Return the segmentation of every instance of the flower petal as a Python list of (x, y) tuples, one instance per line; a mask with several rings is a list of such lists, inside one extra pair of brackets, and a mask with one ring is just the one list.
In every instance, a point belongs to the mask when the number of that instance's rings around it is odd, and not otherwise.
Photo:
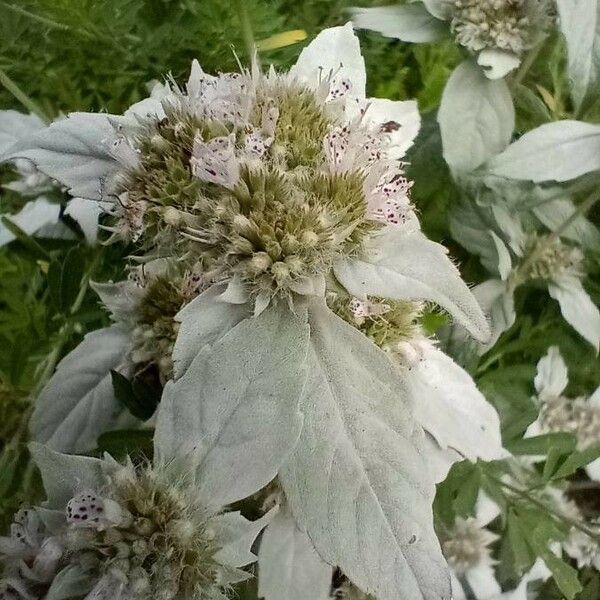
[(404, 227), (387, 227), (378, 235), (373, 238), (364, 258), (339, 261), (334, 266), (335, 275), (351, 295), (364, 299), (369, 295), (393, 299), (427, 300), (438, 304), (445, 309), (477, 339), (485, 343), (491, 337), (488, 324), (477, 302), (462, 279), (458, 270), (448, 258), (446, 248), (429, 240), (419, 231), (411, 231)]
[(566, 277), (558, 281), (549, 284), (548, 289), (550, 296), (558, 301), (564, 319), (585, 339), (595, 348), (597, 353), (600, 348), (600, 312), (583, 287), (580, 280), (574, 277)]

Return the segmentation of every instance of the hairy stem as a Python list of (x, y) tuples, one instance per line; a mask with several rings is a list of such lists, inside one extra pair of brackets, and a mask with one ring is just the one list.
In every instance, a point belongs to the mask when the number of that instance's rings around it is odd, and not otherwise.
[(24, 92), (20, 88), (8, 75), (5, 71), (0, 68), (0, 83), (29, 111), (35, 114), (47, 124), (51, 122), (51, 120), (37, 103)]

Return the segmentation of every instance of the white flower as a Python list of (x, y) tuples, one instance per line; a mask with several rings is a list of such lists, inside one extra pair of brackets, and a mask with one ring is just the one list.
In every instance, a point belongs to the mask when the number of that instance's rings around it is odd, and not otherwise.
[[(566, 432), (571, 433), (576, 437), (578, 450), (583, 450), (600, 444), (600, 387), (588, 398), (583, 397), (572, 399), (562, 395), (568, 383), (568, 375), (567, 368), (558, 348), (554, 346), (549, 349), (547, 354), (538, 361), (537, 370), (534, 382), (538, 396), (539, 414), (537, 419), (528, 428), (525, 435), (529, 437), (551, 432)], [(600, 480), (600, 458), (586, 466), (587, 474), (593, 479)]]
[(479, 492), (474, 516), (466, 519), (458, 517), (454, 527), (443, 544), (443, 549), (451, 568), (453, 600), (528, 600), (527, 587), (530, 582), (538, 580), (546, 580), (551, 574), (541, 559), (538, 559), (529, 572), (524, 575), (516, 589), (503, 592), (496, 578), (494, 568), (495, 562), (491, 557), (490, 545), (499, 538), (486, 527), (501, 513), (499, 508), (485, 493)]

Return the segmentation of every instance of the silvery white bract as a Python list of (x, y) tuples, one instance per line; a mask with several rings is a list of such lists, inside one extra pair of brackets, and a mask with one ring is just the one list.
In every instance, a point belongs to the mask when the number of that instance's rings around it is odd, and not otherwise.
[(30, 422), (30, 433), (33, 440), (46, 444), (54, 450), (79, 453), (94, 450), (99, 434), (128, 422), (125, 409), (115, 398), (110, 371), (130, 372), (130, 365), (127, 356), (131, 346), (130, 335), (125, 328), (114, 325), (87, 334), (82, 342), (58, 364), (56, 372), (37, 398)]
[(299, 529), (293, 516), (284, 504), (266, 528), (261, 539), (258, 555), (259, 576), (258, 581), (258, 596), (267, 600), (304, 600), (308, 597), (312, 600), (328, 600), (334, 569), (320, 558), (307, 534)]
[[(33, 444), (29, 448), (41, 474), (48, 500), (40, 507), (21, 510), (15, 515), (10, 537), (0, 537), (0, 563), (3, 568), (0, 591), (3, 597), (32, 600), (56, 600), (70, 598), (78, 600), (133, 600), (141, 598), (188, 598), (192, 600), (225, 600), (227, 588), (232, 584), (248, 579), (252, 575), (241, 569), (257, 559), (250, 549), (256, 538), (278, 511), (273, 510), (257, 521), (248, 521), (238, 512), (223, 512), (209, 509), (197, 491), (195, 476), (182, 464), (135, 466), (130, 462), (122, 466), (107, 455), (103, 460), (56, 453), (41, 445)], [(124, 547), (135, 549), (125, 554)]]
[[(577, 441), (577, 449), (583, 450), (600, 445), (600, 386), (595, 390), (589, 398), (580, 397), (573, 399), (566, 397), (564, 393), (568, 383), (568, 370), (558, 347), (554, 346), (549, 349), (547, 354), (538, 362), (536, 375), (534, 380), (539, 410), (538, 418), (528, 428), (525, 436), (529, 437), (552, 432), (563, 432), (572, 433)], [(585, 467), (588, 474), (593, 480), (600, 480), (600, 459), (596, 459)]]
[(572, 96), (578, 111), (582, 112), (589, 108), (596, 101), (600, 86), (600, 3), (596, 0), (557, 0), (560, 28), (566, 38), (568, 53), (568, 69), (572, 87)]
[[(212, 506), (230, 503), (255, 493), (277, 476), (299, 529), (307, 534), (323, 561), (338, 567), (363, 590), (382, 599), (435, 600), (449, 597), (449, 580), (432, 523), (431, 504), (436, 489), (426, 461), (432, 444), (470, 458), (501, 454), (496, 420), (463, 374), (447, 363), (436, 368), (457, 378), (476, 403), (466, 414), (487, 433), (460, 446), (450, 422), (437, 421), (428, 440), (414, 414), (421, 383), (410, 383), (382, 350), (330, 309), (325, 300), (334, 291), (347, 306), (373, 297), (408, 302), (423, 300), (438, 304), (482, 342), (489, 336), (487, 321), (443, 246), (429, 241), (419, 229), (400, 161), (419, 129), (417, 104), (365, 98), (365, 70), (357, 38), (349, 25), (323, 31), (303, 52), (290, 74), (247, 72), (209, 76), (194, 62), (186, 88), (167, 85), (120, 117), (76, 113), (12, 148), (9, 157), (25, 157), (79, 196), (113, 201), (114, 236), (137, 243), (146, 261), (157, 255), (175, 257), (183, 268), (199, 274), (201, 295), (184, 303), (173, 358), (173, 380), (167, 381), (157, 420), (155, 447), (158, 462), (193, 455), (199, 479), (199, 491)], [(441, 407), (453, 393), (438, 396)]]
[(486, 169), (492, 174), (511, 179), (519, 179), (540, 182), (554, 181), (565, 182), (589, 173), (600, 171), (600, 125), (571, 120), (563, 120), (542, 125), (526, 133), (502, 152), (489, 160)]
[[(29, 159), (15, 159), (13, 163), (19, 178), (3, 186), (26, 197), (34, 197), (17, 213), (7, 217), (27, 234), (43, 233), (45, 226), (53, 226), (59, 221), (60, 205), (49, 200), (45, 195), (55, 187), (50, 179), (39, 170)], [(41, 132), (46, 126), (37, 115), (25, 115), (14, 110), (0, 111), (0, 157), (10, 148), (15, 146), (19, 141)], [(88, 243), (93, 244), (97, 240), (98, 218), (101, 211), (97, 203), (93, 203), (80, 198), (73, 198), (66, 206), (65, 213), (73, 218), (80, 226)], [(0, 225), (0, 246), (13, 240), (14, 236), (4, 225)]]
[(351, 9), (354, 27), (375, 30), (387, 36), (410, 42), (432, 42), (452, 34), (458, 44), (476, 56), (479, 66), (489, 79), (499, 79), (518, 67), (525, 52), (540, 42), (551, 25), (550, 3), (544, 0), (426, 0), (401, 5)]

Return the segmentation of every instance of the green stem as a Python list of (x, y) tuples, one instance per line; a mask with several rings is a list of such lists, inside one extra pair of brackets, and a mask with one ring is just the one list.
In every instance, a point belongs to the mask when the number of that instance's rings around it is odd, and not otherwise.
[(600, 534), (592, 530), (585, 525), (555, 510), (551, 507), (531, 495), (527, 490), (523, 490), (492, 476), (488, 475), (494, 482), (508, 490), (519, 497), (526, 500), (537, 507), (550, 514), (557, 519), (584, 533), (594, 541), (600, 545)]
[(512, 82), (513, 89), (522, 83), (523, 80), (526, 75), (535, 62), (539, 55), (544, 44), (542, 42), (530, 50), (523, 61)]
[(59, 23), (48, 18), (37, 15), (26, 10), (18, 6), (2, 1), (0, 1), (0, 5), (9, 10), (15, 13), (26, 17), (39, 23), (52, 28), (61, 30), (66, 31), (71, 30), (69, 26)]
[(234, 0), (240, 20), (244, 42), (251, 66), (258, 61), (255, 42), (251, 24), (245, 0)]
[(46, 123), (48, 124), (52, 121), (45, 113), (37, 103), (21, 90), (17, 84), (11, 79), (5, 71), (0, 68), (0, 83), (26, 108), (31, 112), (35, 114)]

